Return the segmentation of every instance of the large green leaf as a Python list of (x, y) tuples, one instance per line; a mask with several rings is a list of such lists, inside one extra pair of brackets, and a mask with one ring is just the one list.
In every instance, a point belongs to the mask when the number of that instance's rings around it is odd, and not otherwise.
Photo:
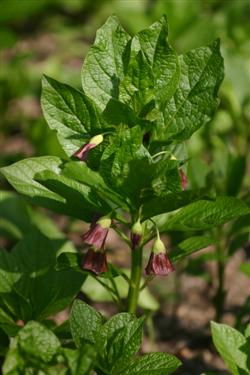
[(54, 269), (56, 262), (56, 257), (65, 243), (65, 239), (49, 239), (36, 230), (33, 230), (30, 234), (26, 236), (12, 249), (11, 254), (1, 249), (0, 254), (0, 289), (1, 301), (0, 305), (3, 311), (16, 321), (20, 319), (27, 321), (31, 319), (41, 320), (55, 313), (64, 309), (72, 300), (75, 295), (79, 290), (85, 278), (84, 274), (74, 270), (67, 270), (57, 271)]
[(227, 222), (240, 216), (246, 215), (249, 211), (249, 207), (242, 201), (236, 198), (230, 197), (218, 197), (215, 201), (211, 201), (201, 200), (190, 204), (185, 207), (181, 208), (178, 212), (168, 219), (166, 223), (161, 227), (161, 231), (175, 230), (178, 231), (204, 230), (209, 229)]
[(109, 127), (102, 117), (100, 111), (93, 102), (93, 101), (84, 94), (68, 85), (59, 82), (44, 75), (42, 82), (42, 96), (41, 101), (44, 115), (50, 128), (57, 131), (58, 135), (58, 139), (67, 155), (72, 156), (76, 150), (90, 139), (93, 135), (101, 133)]
[(180, 67), (181, 73), (178, 87), (172, 98), (168, 102), (156, 125), (153, 129), (152, 139), (155, 141), (168, 142), (174, 141), (179, 142), (189, 138), (195, 131), (210, 120), (215, 110), (218, 103), (217, 92), (224, 75), (223, 70), (223, 60), (220, 53), (220, 47), (219, 42), (217, 39), (214, 43), (207, 47), (202, 47), (192, 50), (184, 55), (179, 57)]
[(211, 326), (213, 342), (221, 356), (224, 360), (229, 369), (233, 375), (245, 375), (250, 374), (250, 371), (247, 364), (247, 354), (242, 351), (243, 346), (246, 344), (246, 339), (240, 332), (233, 328), (227, 325), (223, 324), (219, 324), (215, 322), (211, 322)]
[(84, 92), (97, 103), (97, 104), (103, 111), (112, 97), (118, 99), (119, 93), (119, 81), (123, 78), (127, 57), (126, 47), (130, 38), (121, 26), (116, 16), (111, 16), (101, 28), (97, 32), (96, 39), (93, 45), (90, 49), (84, 61), (82, 72), (82, 84)]
[(141, 357), (135, 359), (121, 375), (152, 375), (150, 374), (159, 375), (167, 375), (173, 373), (182, 363), (174, 356), (169, 354), (163, 353), (159, 353), (154, 353), (146, 354)]
[(104, 214), (108, 213), (110, 210), (110, 206), (105, 201), (102, 196), (95, 191), (95, 190), (84, 184), (62, 175), (49, 170), (45, 170), (35, 175), (35, 180), (37, 181), (47, 188), (64, 198), (67, 211), (73, 216), (89, 222), (93, 219), (93, 214), (97, 212)]
[(1, 169), (2, 174), (6, 177), (9, 182), (19, 193), (24, 194), (29, 201), (54, 211), (81, 219), (87, 221), (91, 221), (92, 217), (95, 212), (99, 212), (104, 214), (110, 211), (110, 206), (88, 186), (67, 177), (60, 175), (61, 171), (60, 167), (62, 162), (59, 158), (44, 156), (45, 157), (28, 158), (20, 161), (10, 166)]
[(26, 196), (28, 200), (35, 204), (37, 204), (64, 214), (66, 210), (65, 199), (59, 195), (51, 191), (34, 180), (35, 174), (43, 171), (48, 169), (56, 173), (60, 173), (60, 167), (61, 161), (59, 158), (51, 156), (45, 156), (41, 157), (31, 158), (24, 159), (4, 168), (1, 168), (1, 172), (6, 178), (11, 185), (20, 193)]

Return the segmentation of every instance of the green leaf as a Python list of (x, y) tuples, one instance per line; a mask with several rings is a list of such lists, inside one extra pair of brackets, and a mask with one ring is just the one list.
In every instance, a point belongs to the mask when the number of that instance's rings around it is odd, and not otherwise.
[(137, 37), (139, 41), (141, 50), (146, 57), (149, 64), (152, 68), (154, 79), (154, 91), (157, 102), (164, 108), (165, 104), (173, 95), (177, 87), (179, 81), (180, 71), (177, 54), (169, 45), (167, 40), (168, 30), (167, 20), (164, 15), (160, 20), (154, 23), (148, 28), (139, 32)]
[(129, 210), (123, 198), (116, 192), (110, 189), (105, 183), (102, 177), (99, 173), (94, 171), (87, 166), (87, 164), (76, 161), (65, 163), (64, 168), (62, 173), (67, 177), (72, 178), (77, 181), (81, 182), (90, 187), (94, 189), (95, 193), (99, 195), (97, 196), (104, 197), (124, 209)]
[(119, 97), (121, 101), (129, 105), (138, 116), (142, 117), (146, 115), (148, 111), (147, 107), (151, 108), (150, 104), (154, 99), (154, 78), (152, 69), (149, 65), (141, 51), (137, 52), (133, 51), (133, 44), (135, 40), (133, 40), (131, 48), (132, 48), (129, 64), (124, 79), (121, 81)]
[(125, 329), (120, 330), (117, 334), (114, 332), (114, 338), (112, 338), (112, 344), (109, 349), (107, 355), (108, 355), (108, 359), (112, 364), (112, 368), (114, 373), (119, 373), (123, 369), (127, 368), (128, 363), (132, 356), (138, 352), (140, 348), (142, 340), (144, 319), (143, 317), (131, 322), (126, 325)]
[(97, 212), (103, 214), (107, 214), (110, 210), (111, 207), (107, 204), (101, 195), (97, 195), (95, 190), (84, 184), (67, 177), (61, 174), (55, 173), (49, 170), (45, 170), (35, 175), (35, 180), (37, 181), (50, 190), (61, 196), (65, 199), (65, 205), (68, 213), (75, 217), (79, 218), (85, 221), (89, 222), (93, 219), (93, 214)]
[(126, 47), (130, 38), (121, 26), (118, 20), (115, 16), (111, 16), (101, 28), (97, 32), (96, 38), (85, 59), (82, 71), (82, 84), (84, 92), (97, 103), (97, 104), (103, 111), (112, 97), (118, 99), (119, 93), (119, 81), (123, 78), (126, 65), (127, 54)]
[(103, 118), (99, 110), (90, 98), (89, 98), (83, 93), (75, 89), (68, 85), (59, 82), (44, 75), (42, 82), (42, 96), (41, 100), (43, 112), (46, 120), (51, 129), (56, 130), (57, 132), (58, 139), (67, 155), (71, 156), (85, 143), (95, 134), (103, 133), (103, 131), (109, 127)]
[(166, 143), (172, 141), (179, 142), (189, 138), (193, 133), (210, 120), (218, 104), (217, 96), (217, 92), (224, 75), (223, 68), (223, 60), (220, 53), (220, 47), (219, 42), (217, 39), (214, 43), (207, 47), (201, 47), (193, 50), (179, 57), (180, 68), (181, 72), (178, 88), (172, 98), (168, 102), (163, 112), (152, 131), (152, 140)]
[(187, 256), (197, 251), (212, 245), (216, 242), (215, 241), (212, 237), (204, 236), (196, 236), (186, 239), (177, 245), (177, 249), (172, 251), (170, 254), (170, 258), (172, 262), (174, 262), (179, 261), (183, 259)]
[(93, 366), (93, 361), (95, 356), (95, 352), (93, 347), (89, 345), (84, 345), (79, 349), (75, 350), (68, 348), (63, 348), (63, 352), (66, 359), (67, 360), (68, 368), (70, 371), (70, 375), (89, 375), (91, 370)]
[(141, 344), (144, 318), (137, 319), (134, 315), (127, 313), (119, 313), (113, 317), (102, 326), (96, 337), (96, 343), (99, 353), (98, 366), (114, 373), (119, 373), (121, 369), (126, 368), (129, 360), (139, 349)]
[(65, 239), (49, 239), (44, 236), (37, 230), (33, 230), (30, 234), (26, 236), (8, 253), (2, 250), (0, 252), (0, 289), (1, 301), (0, 305), (5, 313), (12, 317), (16, 322), (19, 318), (25, 321), (32, 319), (41, 320), (51, 315), (64, 309), (72, 300), (75, 295), (79, 290), (85, 278), (84, 274), (74, 270), (55, 271), (54, 267), (56, 262), (56, 255), (60, 252), (66, 241)]
[(42, 157), (28, 158), (17, 162), (7, 167), (1, 168), (1, 172), (12, 186), (20, 193), (25, 195), (29, 201), (35, 204), (39, 205), (61, 213), (65, 213), (66, 209), (65, 204), (65, 199), (57, 194), (51, 191), (40, 184), (36, 181), (34, 179), (35, 174), (43, 171), (49, 169), (56, 173), (60, 173), (60, 167), (61, 161), (59, 158), (50, 156), (44, 156)]
[(95, 343), (95, 336), (99, 334), (99, 331), (102, 324), (103, 319), (101, 315), (97, 311), (87, 304), (80, 300), (75, 300), (72, 307), (70, 318), (70, 324), (72, 336), (77, 347), (81, 347), (84, 342)]
[(60, 342), (53, 332), (49, 330), (44, 326), (37, 322), (31, 321), (26, 324), (24, 328), (19, 331), (18, 336), (18, 342), (20, 350), (24, 353), (24, 355), (32, 358), (35, 360), (41, 361), (47, 363), (51, 361), (55, 356), (58, 352), (60, 347)]
[(246, 215), (250, 211), (246, 204), (242, 201), (236, 198), (230, 197), (218, 197), (215, 201), (211, 201), (201, 200), (190, 204), (182, 208), (175, 214), (161, 227), (161, 231), (166, 231), (171, 230), (180, 231), (203, 230), (209, 229), (227, 222), (240, 216)]
[(158, 215), (168, 212), (173, 211), (190, 203), (202, 199), (208, 199), (214, 197), (214, 193), (205, 188), (200, 188), (202, 189), (191, 190), (176, 192), (169, 193), (165, 195), (158, 197), (160, 196), (151, 197), (151, 199), (146, 199), (148, 198), (143, 199), (142, 211), (142, 215), (145, 220), (152, 217)]
[(233, 328), (229, 326), (224, 324), (219, 324), (211, 321), (211, 326), (213, 342), (224, 361), (233, 375), (245, 375), (250, 374), (249, 368), (248, 370), (247, 365), (247, 356), (241, 349), (244, 344), (246, 344), (246, 339), (240, 332)]
[(146, 354), (140, 357), (135, 359), (121, 375), (167, 375), (172, 373), (182, 364), (177, 358), (172, 355), (164, 353), (158, 353), (154, 353)]

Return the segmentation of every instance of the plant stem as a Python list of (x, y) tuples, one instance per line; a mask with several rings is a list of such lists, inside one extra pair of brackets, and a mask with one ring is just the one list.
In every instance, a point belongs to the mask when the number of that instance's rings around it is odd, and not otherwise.
[(127, 305), (128, 303), (128, 311), (131, 313), (136, 313), (139, 295), (140, 285), (141, 279), (142, 257), (142, 252), (143, 248), (142, 247), (138, 247), (138, 248), (132, 250), (131, 253), (131, 272), (129, 289), (128, 296)]

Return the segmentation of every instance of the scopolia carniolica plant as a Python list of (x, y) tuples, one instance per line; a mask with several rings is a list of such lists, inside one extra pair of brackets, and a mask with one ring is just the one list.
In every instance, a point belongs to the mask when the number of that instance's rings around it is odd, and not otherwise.
[[(104, 325), (101, 315), (81, 302), (75, 302), (71, 320), (72, 335), (79, 351), (84, 347), (98, 374), (145, 374), (154, 369), (156, 374), (171, 373), (180, 364), (177, 360), (172, 367), (162, 357), (158, 359), (153, 355), (141, 360), (129, 359), (140, 348), (142, 320), (135, 319), (139, 295), (142, 288), (142, 276), (146, 277), (145, 283), (155, 276), (166, 276), (174, 271), (176, 262), (196, 251), (214, 243), (214, 238), (206, 233), (207, 230), (250, 212), (248, 206), (239, 199), (227, 196), (216, 196), (212, 184), (198, 189), (190, 189), (186, 169), (188, 159), (185, 144), (195, 131), (210, 121), (218, 105), (218, 90), (223, 79), (224, 72), (219, 40), (215, 40), (210, 45), (192, 50), (180, 56), (169, 44), (167, 20), (163, 17), (148, 28), (131, 37), (123, 28), (115, 16), (111, 16), (97, 32), (96, 38), (85, 59), (81, 73), (82, 91), (46, 76), (42, 80), (42, 109), (49, 127), (56, 132), (59, 141), (67, 157), (63, 160), (52, 155), (25, 159), (0, 170), (13, 187), (33, 204), (89, 223), (89, 230), (83, 234), (82, 241), (89, 246), (86, 253), (61, 253), (57, 258), (57, 268), (76, 269), (84, 275), (91, 275), (107, 288), (123, 313)], [(130, 246), (131, 270), (129, 276), (109, 262), (105, 242), (111, 227)], [(191, 235), (170, 252), (163, 243), (161, 236), (169, 231), (185, 231)], [(115, 278), (120, 275), (125, 279), (128, 285), (126, 298), (121, 301)], [(148, 255), (147, 264), (143, 264), (144, 246), (153, 239), (152, 249)], [(135, 337), (136, 343), (130, 342), (133, 332), (141, 332)], [(122, 360), (117, 353), (127, 346)], [(119, 327), (116, 338), (109, 336)], [(120, 349), (115, 352), (113, 339)], [(27, 336), (33, 334), (29, 325)], [(102, 281), (109, 278), (109, 284)]]

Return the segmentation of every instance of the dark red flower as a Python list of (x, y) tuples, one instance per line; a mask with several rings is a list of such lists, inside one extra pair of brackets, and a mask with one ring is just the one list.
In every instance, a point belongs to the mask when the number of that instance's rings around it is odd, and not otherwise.
[(111, 219), (107, 217), (101, 217), (96, 223), (92, 223), (89, 230), (82, 236), (82, 238), (87, 244), (92, 245), (96, 248), (100, 249), (104, 247), (105, 242), (109, 229), (111, 225)]
[(158, 232), (157, 234), (157, 238), (153, 246), (148, 263), (145, 269), (147, 275), (154, 275), (165, 276), (174, 271), (175, 269), (168, 256), (164, 245), (160, 238)]
[(106, 254), (103, 250), (99, 250), (89, 249), (85, 255), (84, 257), (81, 265), (82, 269), (91, 271), (97, 275), (108, 271), (108, 266), (106, 256)]
[(152, 275), (152, 274), (160, 276), (165, 276), (174, 271), (175, 270), (167, 254), (168, 253), (162, 253), (156, 254), (153, 252), (151, 252), (149, 260), (147, 265), (145, 269), (147, 275)]
[(187, 186), (188, 180), (187, 181), (187, 177), (186, 175), (182, 169), (179, 169), (179, 173), (181, 180), (181, 185), (183, 190), (185, 190)]
[(97, 135), (91, 138), (89, 142), (85, 144), (78, 150), (72, 155), (78, 158), (78, 159), (82, 161), (86, 161), (88, 156), (89, 151), (93, 148), (94, 148), (98, 145), (103, 141), (103, 137), (100, 133), (100, 135)]
[(138, 219), (133, 225), (131, 229), (131, 233), (130, 237), (131, 239), (132, 249), (134, 249), (139, 246), (140, 242), (141, 242), (142, 234), (142, 226), (140, 220)]

